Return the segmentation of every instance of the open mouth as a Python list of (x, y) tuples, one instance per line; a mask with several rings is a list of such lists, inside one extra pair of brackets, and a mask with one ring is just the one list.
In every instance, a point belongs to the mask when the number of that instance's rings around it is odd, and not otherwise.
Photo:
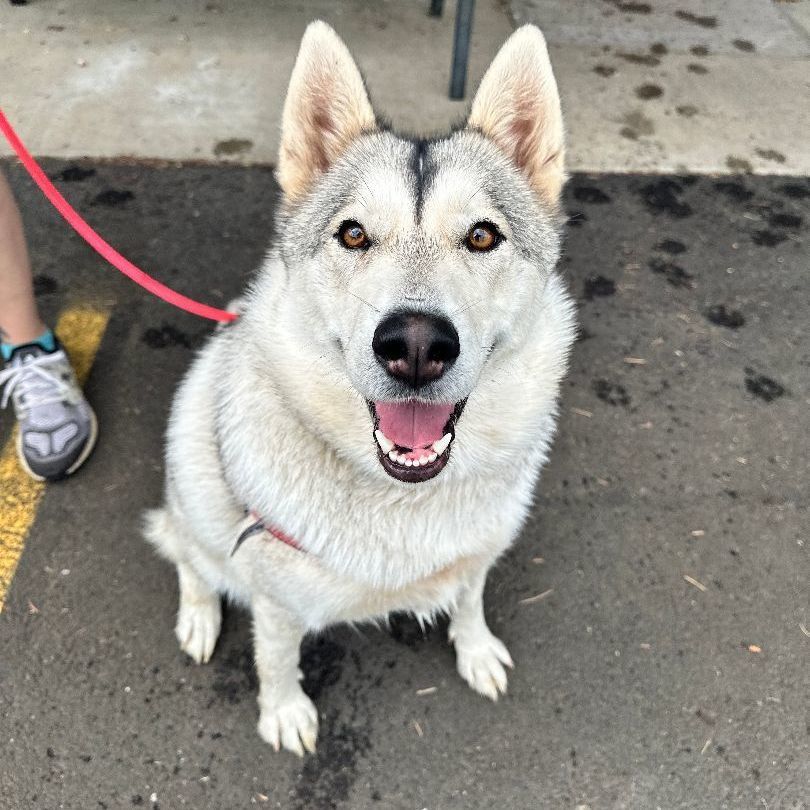
[(427, 403), (416, 401), (368, 403), (374, 423), (374, 436), (378, 449), (378, 458), (385, 471), (397, 480), (410, 483), (423, 482), (438, 475), (448, 462), (455, 436), (455, 425), (463, 410), (466, 401), (448, 404)]

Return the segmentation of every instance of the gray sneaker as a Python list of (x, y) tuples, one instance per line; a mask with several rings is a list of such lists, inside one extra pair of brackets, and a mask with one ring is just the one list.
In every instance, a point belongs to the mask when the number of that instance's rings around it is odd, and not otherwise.
[(54, 481), (72, 474), (87, 458), (95, 445), (97, 434), (97, 424), (95, 414), (85, 400), (67, 356), (58, 342), (55, 349), (50, 353), (37, 344), (26, 344), (17, 347), (0, 372), (0, 384), (5, 386), (0, 407), (5, 408), (11, 398), (19, 424), (17, 449), (21, 464), (34, 479)]

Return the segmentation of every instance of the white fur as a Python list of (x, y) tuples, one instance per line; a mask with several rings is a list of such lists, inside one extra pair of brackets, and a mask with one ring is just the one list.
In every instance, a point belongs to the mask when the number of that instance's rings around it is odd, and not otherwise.
[[(146, 536), (178, 569), (181, 596), (176, 630), (182, 648), (200, 663), (209, 659), (220, 627), (220, 594), (251, 608), (254, 616), (260, 711), (259, 734), (271, 744), (300, 754), (314, 749), (318, 715), (299, 685), (298, 652), (302, 636), (331, 624), (383, 618), (392, 611), (410, 611), (423, 618), (447, 611), (461, 676), (478, 692), (493, 699), (506, 690), (506, 667), (513, 666), (508, 651), (486, 626), (482, 600), (487, 571), (521, 531), (553, 435), (559, 386), (574, 333), (573, 305), (557, 275), (538, 271), (504, 244), (497, 266), (459, 260), (455, 229), (467, 221), (464, 177), (436, 180), (444, 201), (426, 200), (422, 227), (449, 234), (429, 242), (446, 272), (414, 278), (398, 271), (395, 252), (379, 254), (387, 274), (368, 273), (362, 291), (383, 308), (417, 287), (448, 308), (464, 305), (464, 291), (479, 284), (486, 301), (457, 316), (463, 356), (447, 384), (468, 396), (447, 467), (435, 478), (415, 485), (389, 478), (378, 462), (364, 387), (376, 384), (365, 364), (370, 351), (370, 332), (380, 313), (341, 297), (344, 289), (327, 270), (341, 260), (327, 240), (314, 263), (288, 268), (276, 252), (268, 259), (237, 323), (217, 333), (201, 352), (178, 390), (168, 428), (165, 506), (148, 514)], [(264, 534), (250, 538), (232, 555), (245, 507), (256, 511), (299, 542), (302, 552)], [(384, 188), (385, 209), (400, 212), (389, 221), (415, 228), (404, 193), (393, 176)], [(458, 149), (476, 148), (476, 134), (458, 136)], [(344, 355), (333, 349), (333, 331), (346, 342)], [(489, 357), (479, 350), (484, 339), (498, 346)], [(319, 47), (313, 34), (305, 47)]]

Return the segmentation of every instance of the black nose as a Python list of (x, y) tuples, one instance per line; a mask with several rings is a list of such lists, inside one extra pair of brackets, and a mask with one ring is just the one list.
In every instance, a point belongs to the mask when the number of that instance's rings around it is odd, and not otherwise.
[(415, 389), (441, 377), (461, 353), (458, 334), (451, 322), (444, 318), (428, 314), (404, 312), (387, 316), (376, 328), (372, 342), (372, 347), (378, 360), (390, 375), (405, 382)]

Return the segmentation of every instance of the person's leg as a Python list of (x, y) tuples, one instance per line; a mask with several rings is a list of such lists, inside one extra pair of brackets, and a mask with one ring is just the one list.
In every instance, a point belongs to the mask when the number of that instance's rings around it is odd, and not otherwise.
[(37, 312), (34, 299), (30, 264), (20, 215), (5, 176), (0, 171), (0, 339), (3, 343), (17, 345), (33, 342), (47, 330)]
[(37, 480), (56, 480), (69, 475), (79, 468), (92, 450), (96, 440), (97, 430), (95, 415), (84, 398), (65, 352), (52, 332), (41, 322), (34, 300), (31, 271), (21, 218), (7, 181), (0, 170), (0, 384), (3, 388), (0, 404), (3, 408), (11, 401), (18, 420), (17, 449), (21, 464)]

